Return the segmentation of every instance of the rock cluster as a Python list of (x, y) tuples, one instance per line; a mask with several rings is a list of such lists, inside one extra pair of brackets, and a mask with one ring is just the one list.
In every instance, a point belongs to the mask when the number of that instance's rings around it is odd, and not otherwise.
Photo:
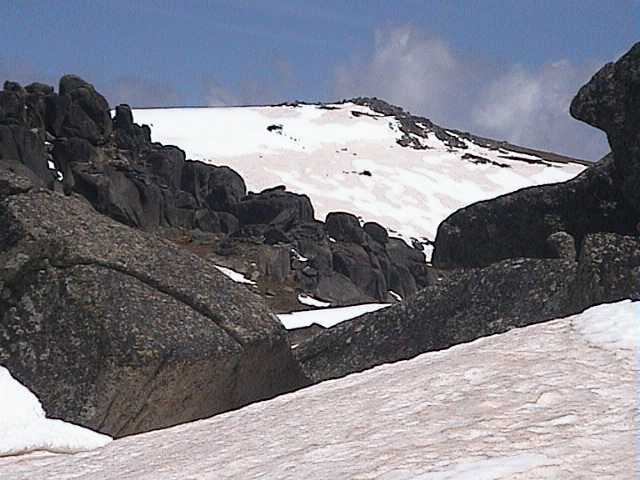
[[(24, 88), (14, 82), (6, 82), (4, 90), (0, 91), (0, 159), (17, 160), (30, 168), (45, 182), (69, 193), (79, 193), (99, 211), (122, 223), (146, 230), (168, 227), (227, 235), (218, 253), (228, 255), (234, 251), (234, 243), (248, 240), (264, 245), (258, 257), (250, 259), (254, 264), (272, 265), (272, 258), (281, 259), (282, 248), (272, 249), (276, 245), (299, 253), (308, 261), (300, 263), (296, 255), (291, 255), (290, 265), (264, 269), (263, 273), (278, 271), (277, 278), (268, 275), (268, 280), (283, 281), (282, 272), (302, 290), (338, 305), (368, 301), (394, 301), (388, 290), (409, 298), (424, 281), (425, 259), (421, 252), (396, 239), (389, 239), (383, 227), (369, 227), (370, 235), (355, 217), (335, 214), (332, 218), (352, 221), (352, 231), (345, 235), (332, 235), (336, 221), (330, 225), (315, 221), (313, 208), (307, 196), (286, 191), (284, 187), (274, 187), (258, 193), (249, 193), (241, 176), (231, 168), (187, 160), (181, 148), (152, 142), (149, 126), (136, 125), (130, 108), (126, 105), (117, 106), (112, 120), (108, 102), (92, 85), (76, 76), (68, 75), (61, 79), (58, 92), (46, 85), (32, 84)], [(46, 158), (52, 162), (56, 172), (48, 168)]]

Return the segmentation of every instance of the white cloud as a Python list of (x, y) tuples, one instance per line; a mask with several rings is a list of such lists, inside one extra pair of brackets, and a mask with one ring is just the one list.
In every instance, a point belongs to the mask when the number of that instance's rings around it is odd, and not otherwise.
[(455, 51), (442, 39), (423, 35), (411, 26), (381, 30), (376, 33), (371, 56), (364, 61), (357, 61), (336, 67), (335, 90), (340, 97), (377, 96), (414, 112), (428, 117), (439, 124), (524, 145), (596, 160), (609, 150), (603, 134), (572, 119), (569, 115), (569, 104), (578, 89), (598, 67), (598, 63), (575, 65), (565, 60), (549, 63), (534, 69), (515, 64), (504, 66), (483, 62)]

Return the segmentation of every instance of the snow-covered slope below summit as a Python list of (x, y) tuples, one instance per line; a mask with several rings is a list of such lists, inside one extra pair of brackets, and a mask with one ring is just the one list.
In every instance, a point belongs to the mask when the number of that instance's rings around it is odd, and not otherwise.
[[(186, 150), (188, 158), (232, 166), (243, 176), (249, 189), (255, 191), (283, 183), (292, 191), (309, 195), (321, 221), (331, 211), (344, 210), (354, 213), (367, 221), (377, 221), (408, 239), (412, 237), (433, 239), (439, 223), (455, 210), (474, 202), (490, 198), (528, 186), (567, 180), (586, 168), (582, 164), (541, 161), (539, 157), (501, 149), (491, 149), (461, 138), (467, 148), (453, 147), (437, 138), (434, 131), (423, 125), (417, 125), (416, 133), (403, 132), (398, 118), (381, 114), (366, 106), (351, 103), (333, 105), (144, 109), (135, 109), (135, 122), (151, 125), (153, 141), (177, 145)], [(404, 137), (412, 140), (419, 149), (396, 143)]]
[(592, 308), (580, 315), (515, 330), (393, 364), (318, 385), (202, 421), (117, 440), (102, 450), (69, 456), (33, 453), (24, 457), (0, 459), (0, 475), (3, 480), (30, 479), (138, 479), (307, 479), (344, 478), (381, 480), (598, 478), (627, 479), (635, 478), (638, 395), (636, 378), (638, 374), (637, 352), (640, 335), (639, 304), (626, 301)]

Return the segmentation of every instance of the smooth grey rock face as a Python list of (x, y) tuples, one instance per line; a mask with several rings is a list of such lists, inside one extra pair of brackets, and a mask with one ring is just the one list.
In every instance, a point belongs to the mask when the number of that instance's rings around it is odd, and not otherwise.
[(284, 328), (257, 295), (227, 279), (212, 264), (155, 237), (136, 231), (98, 214), (83, 200), (35, 188), (32, 181), (0, 168), (0, 361), (23, 383), (38, 395), (49, 414), (116, 436), (160, 428), (211, 415), (306, 385), (306, 380), (292, 357)]

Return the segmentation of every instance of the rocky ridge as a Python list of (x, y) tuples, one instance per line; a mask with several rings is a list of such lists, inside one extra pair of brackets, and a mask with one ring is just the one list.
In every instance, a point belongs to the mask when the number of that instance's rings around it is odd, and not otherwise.
[[(383, 226), (373, 226), (378, 235), (370, 236), (355, 217), (341, 213), (335, 215), (331, 226), (315, 220), (313, 207), (307, 196), (289, 192), (283, 187), (274, 187), (258, 193), (248, 192), (243, 178), (231, 168), (187, 160), (181, 148), (152, 142), (149, 126), (135, 124), (131, 110), (126, 104), (117, 106), (112, 120), (107, 100), (90, 84), (75, 75), (61, 78), (58, 94), (47, 85), (35, 84), (24, 87), (9, 81), (0, 93), (0, 159), (15, 159), (31, 168), (47, 185), (67, 193), (78, 192), (100, 212), (130, 226), (162, 233), (172, 239), (180, 239), (192, 250), (265, 281), (272, 291), (284, 290), (273, 286), (288, 285), (295, 305), (295, 292), (309, 293), (337, 305), (374, 301), (395, 301), (389, 290), (408, 298), (425, 282), (425, 259), (421, 251), (389, 237)], [(332, 232), (342, 222), (349, 224), (345, 234), (332, 237)], [(44, 158), (48, 158), (54, 170), (48, 169)]]

